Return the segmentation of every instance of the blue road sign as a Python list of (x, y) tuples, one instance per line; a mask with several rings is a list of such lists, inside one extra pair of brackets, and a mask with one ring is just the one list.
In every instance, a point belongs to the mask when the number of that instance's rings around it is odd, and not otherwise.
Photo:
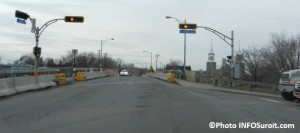
[(180, 30), (180, 33), (182, 33), (185, 34), (183, 33), (190, 34), (196, 34), (196, 30)]
[(26, 21), (22, 19), (17, 19), (17, 23), (26, 24)]

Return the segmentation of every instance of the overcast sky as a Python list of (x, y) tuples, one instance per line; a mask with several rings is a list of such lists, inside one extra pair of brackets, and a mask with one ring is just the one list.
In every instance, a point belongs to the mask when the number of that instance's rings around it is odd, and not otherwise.
[[(137, 66), (142, 66), (146, 63), (150, 64), (150, 56), (142, 52), (145, 50), (160, 55), (158, 62), (159, 65), (168, 63), (170, 59), (178, 59), (183, 62), (184, 35), (179, 33), (178, 24), (175, 19), (165, 19), (165, 16), (171, 16), (183, 21), (185, 18), (188, 23), (196, 23), (201, 26), (205, 26), (210, 27), (226, 35), (230, 36), (232, 30), (234, 31), (235, 45), (235, 51), (239, 50), (239, 41), (241, 49), (251, 46), (265, 47), (270, 44), (270, 33), (279, 33), (283, 32), (289, 35), (300, 33), (300, 0), (75, 0), (53, 0), (49, 1), (35, 0), (0, 0), (0, 57), (5, 60), (14, 60), (25, 54), (32, 53), (32, 49), (35, 45), (34, 34), (30, 33), (31, 28), (31, 24), (28, 19), (26, 25), (16, 23), (15, 10), (19, 10), (27, 13), (33, 18), (37, 18), (37, 26), (40, 26), (52, 19), (59, 18), (69, 15), (85, 16), (85, 23), (66, 23), (63, 21), (59, 21), (48, 27), (41, 36), (39, 46), (42, 46), (42, 56), (46, 57), (59, 58), (71, 49), (77, 49), (81, 52), (97, 52), (100, 48), (100, 39), (115, 38), (115, 40), (107, 42), (103, 47), (103, 52), (107, 53), (114, 58), (121, 58), (128, 63), (136, 63)], [(186, 64), (191, 66), (193, 70), (206, 69), (206, 63), (208, 59), (208, 54), (212, 40), (214, 50), (216, 57), (217, 66), (220, 67), (222, 59), (231, 53), (231, 49), (229, 45), (212, 33), (203, 29), (197, 29), (197, 34), (187, 34), (187, 57)]]

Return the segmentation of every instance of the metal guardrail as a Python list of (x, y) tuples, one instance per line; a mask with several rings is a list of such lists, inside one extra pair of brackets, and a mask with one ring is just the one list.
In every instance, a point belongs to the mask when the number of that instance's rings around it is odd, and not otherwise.
[(98, 68), (75, 68), (75, 72), (73, 67), (59, 67), (57, 68), (45, 68), (33, 69), (29, 68), (19, 69), (0, 69), (0, 79), (3, 78), (17, 77), (24, 76), (33, 76), (36, 72), (40, 75), (46, 75), (59, 73), (63, 73), (67, 76), (65, 77), (72, 77), (74, 73), (79, 72), (77, 71), (85, 72), (96, 71), (100, 71), (100, 69)]
[(60, 70), (58, 69), (7, 69), (9, 70), (5, 69), (7, 70), (0, 70), (0, 78), (8, 78), (12, 77), (29, 76), (33, 76), (36, 71), (39, 75), (45, 75), (54, 74), (58, 72), (60, 72)]
[(231, 88), (246, 90), (252, 91), (265, 92), (279, 94), (278, 85), (274, 84), (263, 83), (257, 82), (248, 81), (240, 80), (222, 79), (214, 79), (213, 83), (215, 86), (219, 86)]

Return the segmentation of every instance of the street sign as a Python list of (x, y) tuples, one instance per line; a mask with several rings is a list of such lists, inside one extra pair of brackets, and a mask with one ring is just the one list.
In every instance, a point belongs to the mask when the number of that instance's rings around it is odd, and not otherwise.
[(185, 34), (183, 33), (188, 34), (196, 34), (196, 30), (180, 30), (180, 33), (182, 33)]
[(26, 21), (21, 19), (17, 19), (17, 23), (26, 24)]

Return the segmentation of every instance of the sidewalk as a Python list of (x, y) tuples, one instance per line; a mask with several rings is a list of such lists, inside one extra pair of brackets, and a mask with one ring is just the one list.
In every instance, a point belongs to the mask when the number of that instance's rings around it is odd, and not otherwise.
[[(243, 94), (247, 94), (260, 96), (271, 97), (281, 98), (281, 95), (275, 94), (266, 93), (251, 91), (242, 90), (226, 88), (214, 86), (210, 84), (198, 83), (184, 80), (176, 79), (176, 82), (180, 85), (184, 86), (197, 88), (201, 89), (214, 90), (227, 92)], [(167, 81), (167, 79), (166, 77), (162, 77), (157, 75), (147, 75), (150, 77), (162, 80)]]

